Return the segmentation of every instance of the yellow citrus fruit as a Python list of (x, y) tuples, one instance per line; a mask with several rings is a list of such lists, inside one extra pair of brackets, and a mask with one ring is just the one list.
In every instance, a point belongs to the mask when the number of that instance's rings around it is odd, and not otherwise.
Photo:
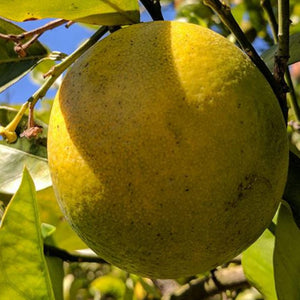
[(268, 83), (246, 55), (226, 39), (207, 29), (191, 24), (165, 21), (133, 25), (113, 33), (87, 51), (73, 66), (66, 76), (55, 100), (49, 128), (49, 162), (55, 191), (60, 204), (73, 228), (86, 243), (103, 258), (121, 268), (144, 276), (160, 278), (174, 278), (206, 271), (232, 258), (256, 240), (272, 219), (282, 194), (286, 180), (288, 160), (288, 147), (284, 121), (277, 101)]

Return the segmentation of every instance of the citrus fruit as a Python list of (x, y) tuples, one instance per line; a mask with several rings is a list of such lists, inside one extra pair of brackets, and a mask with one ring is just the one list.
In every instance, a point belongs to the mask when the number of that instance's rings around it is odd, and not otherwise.
[(268, 83), (246, 55), (230, 42), (216, 33), (196, 25), (176, 22), (160, 21), (133, 25), (113, 33), (88, 50), (73, 66), (65, 77), (54, 103), (49, 129), (48, 154), (54, 189), (62, 209), (73, 228), (89, 247), (109, 262), (130, 272), (153, 278), (174, 278), (206, 271), (232, 258), (256, 240), (270, 222), (281, 198), (286, 180), (288, 160), (288, 147), (284, 121), (277, 101)]

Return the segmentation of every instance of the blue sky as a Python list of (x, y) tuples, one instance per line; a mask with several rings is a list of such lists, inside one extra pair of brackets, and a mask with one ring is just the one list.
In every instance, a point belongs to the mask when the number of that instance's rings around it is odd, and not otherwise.
[[(62, 26), (46, 32), (38, 40), (53, 51), (58, 51), (69, 54), (77, 48), (83, 41), (91, 36), (93, 32), (86, 27), (76, 24), (72, 24), (68, 29)], [(0, 103), (23, 103), (37, 90), (39, 86), (31, 81), (30, 75), (27, 75), (18, 82), (1, 93), (0, 94)], [(50, 21), (48, 20), (39, 20), (37, 21), (33, 21), (21, 23), (15, 23), (27, 31), (38, 27)], [(172, 20), (175, 16), (175, 12), (172, 5), (163, 6), (163, 15), (166, 20)], [(141, 17), (142, 21), (150, 21), (151, 19), (147, 12), (144, 12)], [(45, 97), (51, 98), (54, 96), (56, 91), (54, 89), (50, 89)]]

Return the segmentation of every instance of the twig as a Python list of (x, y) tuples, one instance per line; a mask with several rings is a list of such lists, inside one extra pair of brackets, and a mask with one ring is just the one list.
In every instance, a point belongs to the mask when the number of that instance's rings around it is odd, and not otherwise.
[(0, 126), (0, 133), (9, 143), (13, 143), (17, 138), (15, 131), (18, 124), (25, 112), (29, 105), (31, 110), (33, 110), (38, 100), (45, 96), (45, 95), (48, 90), (61, 74), (78, 58), (88, 49), (94, 44), (106, 33), (107, 33), (109, 28), (107, 26), (103, 26), (98, 29), (90, 38), (79, 47), (71, 54), (60, 63), (54, 66), (50, 72), (48, 72), (48, 76), (43, 84), (23, 105), (24, 109), (18, 112), (18, 120), (16, 117), (4, 128)]
[(44, 245), (44, 254), (47, 256), (54, 256), (60, 258), (64, 261), (69, 262), (94, 262), (104, 264), (108, 264), (107, 262), (96, 255), (73, 254), (70, 253), (65, 250), (52, 246), (45, 244)]
[(288, 91), (288, 87), (284, 79), (284, 75), (286, 70), (289, 57), (289, 28), (290, 24), (289, 15), (289, 0), (278, 0), (278, 49), (275, 55), (274, 72), (274, 77), (276, 82), (279, 87), (279, 95), (282, 101), (286, 101), (286, 94)]
[(227, 268), (217, 269), (213, 274), (208, 277), (201, 279), (195, 279), (190, 282), (186, 284), (176, 291), (166, 299), (171, 300), (183, 300), (204, 299), (210, 296), (215, 295), (227, 290), (234, 290), (240, 288), (251, 287), (246, 278), (241, 265)]
[(4, 34), (0, 33), (0, 38), (8, 40), (11, 40), (15, 42), (18, 42), (26, 38), (37, 35), (41, 35), (43, 33), (48, 30), (50, 30), (63, 24), (68, 22), (68, 20), (60, 19), (56, 19), (47, 23), (42, 26), (37, 28), (30, 31), (27, 31), (17, 35), (15, 34)]
[(269, 83), (275, 95), (276, 95), (284, 116), (287, 120), (287, 109), (286, 102), (281, 98), (280, 91), (274, 78), (272, 74), (264, 62), (260, 57), (251, 43), (250, 43), (240, 27), (234, 18), (231, 12), (230, 6), (227, 5), (219, 0), (203, 0), (204, 4), (208, 6), (216, 12), (222, 21), (235, 36), (242, 48), (258, 68), (265, 77)]
[[(297, 97), (293, 84), (288, 66), (286, 66), (285, 73), (285, 79), (289, 90), (288, 99), (296, 118), (297, 122), (300, 122), (300, 109), (298, 103)], [(267, 15), (272, 32), (274, 41), (277, 45), (278, 42), (278, 25), (276, 19), (270, 0), (261, 0), (261, 4)]]
[(164, 20), (161, 10), (160, 0), (141, 0), (141, 2), (147, 10), (154, 21), (157, 20)]
[(275, 15), (273, 11), (272, 6), (270, 0), (260, 0), (262, 1), (260, 3), (262, 7), (267, 15), (269, 23), (271, 28), (274, 41), (277, 41), (278, 27), (278, 26)]
[(14, 50), (19, 56), (20, 57), (25, 57), (27, 55), (26, 50), (28, 48), (39, 38), (41, 34), (36, 34), (27, 42), (23, 44), (19, 42), (18, 42), (14, 48)]

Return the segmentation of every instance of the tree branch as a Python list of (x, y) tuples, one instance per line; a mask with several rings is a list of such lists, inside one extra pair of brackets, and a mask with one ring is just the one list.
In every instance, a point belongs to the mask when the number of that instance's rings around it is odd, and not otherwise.
[(262, 7), (267, 15), (271, 30), (272, 30), (272, 33), (274, 41), (277, 41), (278, 27), (278, 26), (275, 15), (273, 11), (272, 6), (270, 0), (261, 0), (260, 4), (261, 4)]
[(274, 72), (274, 77), (276, 82), (279, 87), (279, 95), (282, 102), (286, 101), (286, 94), (289, 90), (287, 85), (284, 79), (285, 72), (287, 68), (287, 65), (289, 57), (289, 28), (290, 24), (289, 15), (289, 0), (278, 0), (278, 49), (275, 55)]
[(141, 2), (149, 13), (152, 18), (154, 21), (159, 20), (164, 20), (161, 10), (160, 0), (141, 0)]
[(42, 26), (37, 28), (30, 31), (27, 31), (17, 35), (13, 34), (8, 34), (8, 35), (0, 33), (0, 38), (8, 40), (11, 40), (17, 43), (26, 38), (31, 37), (36, 35), (40, 35), (45, 32), (45, 31), (50, 30), (63, 24), (68, 22), (67, 20), (61, 19), (57, 19), (47, 23)]
[[(300, 109), (295, 91), (288, 66), (286, 64), (285, 75), (285, 79), (288, 86), (289, 91), (288, 98), (290, 104), (294, 112), (297, 122), (300, 122)], [(270, 0), (261, 0), (261, 4), (267, 15), (272, 32), (274, 41), (277, 45), (278, 42), (278, 26), (275, 15), (272, 8)], [(287, 20), (289, 19), (287, 15)], [(287, 26), (286, 23), (285, 26)]]
[(195, 279), (190, 282), (186, 284), (176, 291), (166, 299), (171, 300), (183, 300), (204, 299), (210, 296), (215, 295), (227, 290), (234, 290), (240, 288), (246, 288), (250, 286), (245, 276), (241, 265), (236, 266), (225, 268), (215, 270), (210, 276), (202, 279)]
[(104, 264), (108, 264), (107, 262), (96, 255), (71, 254), (65, 250), (52, 246), (45, 244), (44, 245), (44, 254), (47, 256), (54, 256), (60, 258), (64, 261), (69, 262), (94, 262)]

